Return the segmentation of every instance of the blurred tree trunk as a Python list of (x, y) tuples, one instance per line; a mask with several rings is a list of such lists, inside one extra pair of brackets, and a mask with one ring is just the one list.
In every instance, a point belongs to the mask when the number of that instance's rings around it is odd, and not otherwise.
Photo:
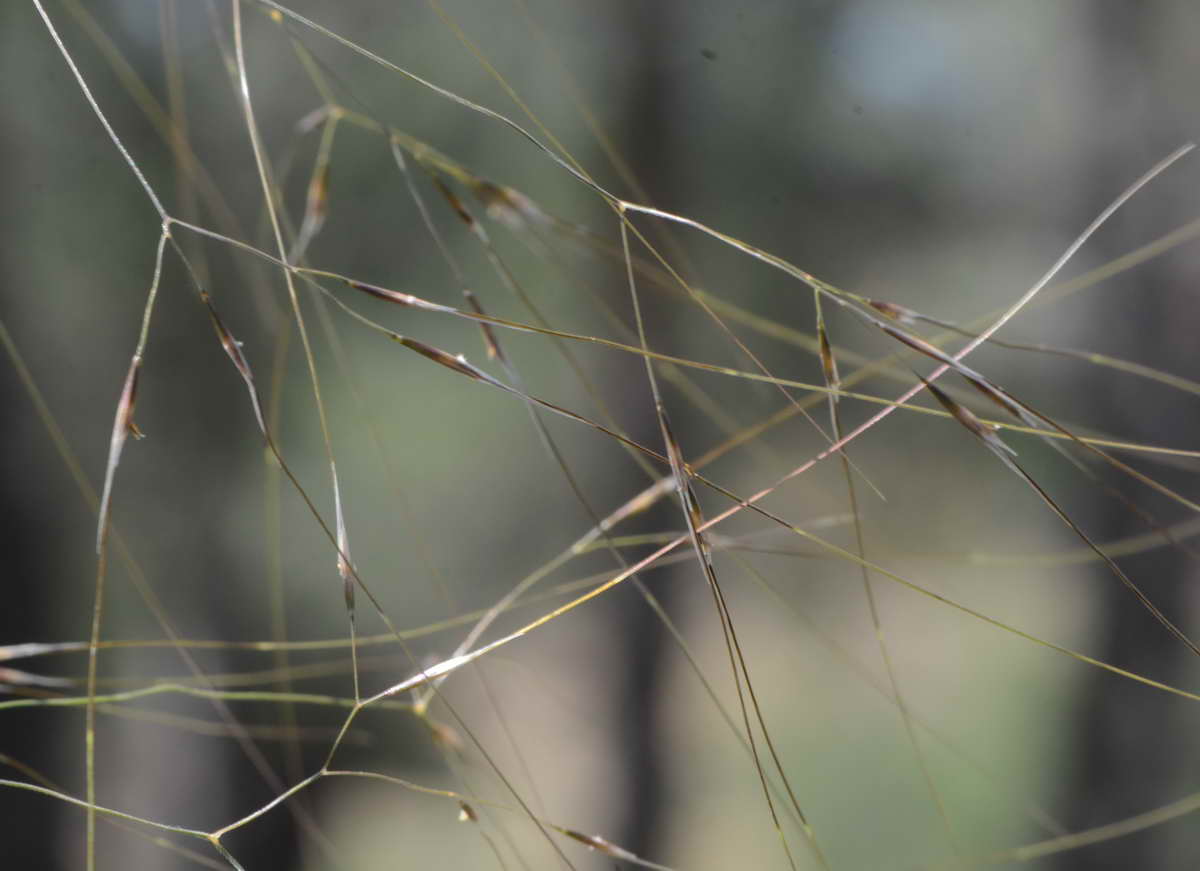
[[(1196, 779), (1184, 775), (1195, 764), (1189, 725), (1195, 704), (1098, 670), (1089, 670), (1077, 707), (1072, 767), (1065, 796), (1063, 818), (1073, 830), (1110, 823), (1151, 809), (1197, 789)], [(1094, 592), (1098, 613), (1098, 644), (1089, 649), (1102, 660), (1177, 687), (1194, 685), (1196, 670), (1190, 652), (1163, 628), (1105, 568), (1096, 567)], [(1131, 358), (1168, 371), (1187, 372), (1186, 354), (1194, 352), (1194, 339), (1163, 335), (1164, 326), (1194, 324), (1195, 303), (1177, 270), (1167, 266), (1140, 271), (1138, 277), (1121, 279), (1147, 291), (1127, 294), (1136, 300), (1125, 313), (1139, 338)], [(1167, 616), (1194, 639), (1198, 625), (1194, 611), (1199, 568), (1195, 557), (1169, 545), (1120, 562), (1129, 576)], [(1200, 414), (1183, 404), (1167, 412), (1157, 391), (1149, 391), (1150, 400), (1139, 402), (1137, 390), (1107, 391), (1097, 388), (1097, 419), (1126, 439), (1153, 444), (1181, 444), (1181, 436), (1200, 432)], [(1056, 866), (1063, 869), (1161, 869), (1195, 867), (1170, 860), (1171, 829), (1158, 827), (1089, 848), (1063, 854)], [(1146, 527), (1114, 500), (1107, 500), (1096, 538), (1107, 540), (1146, 532)], [(1122, 486), (1123, 491), (1141, 505), (1153, 504), (1156, 515), (1177, 520), (1180, 511), (1148, 500), (1146, 487)], [(1159, 466), (1145, 470), (1169, 487), (1186, 491), (1192, 482)]]
[[(28, 397), (6, 355), (0, 365), (0, 398), (8, 425), (0, 427), (0, 457), (4, 458), (0, 490), (0, 546), (5, 554), (7, 580), (0, 615), (0, 643), (9, 644), (44, 641), (61, 631), (61, 622), (49, 600), (49, 575), (55, 565), (50, 531), (54, 528), (52, 519), (29, 505), (24, 497), (27, 438), (21, 423), (33, 415)], [(48, 857), (47, 845), (62, 837), (66, 825), (74, 832), (80, 816), (60, 803), (47, 800), (30, 801), (30, 796), (13, 788), (0, 792), (0, 817), (4, 822), (5, 839), (3, 851), (7, 868), (42, 868)], [(46, 746), (59, 746), (63, 740), (75, 740), (82, 747), (82, 729), (72, 730), (68, 737), (63, 726), (73, 722), (46, 715), (45, 710), (8, 711), (0, 724), (0, 779), (29, 780), (26, 772), (12, 766), (12, 762), (32, 766), (44, 775), (74, 786), (73, 771), (45, 753)], [(4, 664), (45, 676), (67, 673), (46, 657), (34, 660), (19, 660)], [(0, 670), (0, 685), (9, 683)]]
[[(1112, 823), (1177, 799), (1198, 788), (1190, 727), (1195, 704), (1097, 670), (1089, 670), (1078, 704), (1062, 817), (1072, 830)], [(1104, 310), (1117, 346), (1104, 351), (1171, 372), (1195, 375), (1197, 254), (1185, 249), (1115, 279), (1123, 286), (1120, 294), (1106, 297)], [(1095, 9), (1093, 48), (1100, 60), (1093, 66), (1107, 78), (1095, 87), (1105, 99), (1136, 100), (1146, 126), (1119, 135), (1141, 146), (1147, 166), (1186, 140), (1184, 125), (1176, 123), (1172, 107), (1158, 96), (1171, 91), (1155, 80), (1155, 17), (1136, 6)], [(1102, 660), (1175, 686), (1194, 687), (1197, 671), (1192, 655), (1139, 605), (1127, 589), (1102, 568), (1095, 569), (1095, 594), (1099, 619), (1098, 642), (1089, 649)], [(1123, 438), (1152, 444), (1186, 445), (1200, 429), (1200, 415), (1195, 402), (1177, 401), (1179, 396), (1096, 370), (1088, 387), (1096, 399), (1093, 419)], [(1088, 848), (1063, 853), (1054, 864), (1064, 871), (1107, 869), (1194, 869), (1200, 843), (1193, 821), (1153, 828)], [(1130, 577), (1171, 620), (1194, 639), (1200, 628), (1195, 609), (1200, 562), (1181, 548), (1166, 546), (1120, 562)], [(1169, 177), (1156, 182), (1156, 201), (1168, 204), (1149, 216), (1145, 225), (1119, 216), (1115, 225), (1122, 230), (1106, 253), (1114, 257), (1195, 216), (1171, 205)], [(1103, 496), (1097, 510), (1096, 537), (1101, 540), (1146, 532), (1146, 526), (1115, 500)], [(1125, 478), (1119, 486), (1126, 495), (1168, 522), (1180, 518), (1180, 508)], [(1132, 461), (1165, 486), (1188, 492), (1195, 482), (1163, 466)], [(1126, 165), (1115, 167), (1098, 147), (1098, 162), (1089, 167), (1091, 179), (1110, 180), (1135, 171)], [(1116, 192), (1105, 188), (1089, 208)], [(1119, 148), (1125, 156), (1139, 149)]]
[[(624, 639), (624, 675), (615, 708), (621, 718), (617, 728), (629, 790), (622, 824), (616, 842), (649, 860), (662, 855), (670, 779), (664, 750), (669, 744), (661, 728), (662, 710), (668, 703), (669, 657), (673, 644), (662, 623), (640, 595), (631, 588), (620, 600), (617, 637)], [(669, 37), (676, 8), (671, 2), (648, 3), (630, 2), (623, 8), (632, 65), (630, 99), (624, 128), (617, 140), (625, 159), (656, 201), (675, 203), (670, 155), (672, 99), (670, 85), (661, 69), (661, 42)], [(634, 439), (661, 450), (662, 440), (652, 404), (640, 402), (643, 391), (648, 396), (644, 366), (639, 359), (631, 358), (623, 364), (629, 371), (629, 383), (641, 384)], [(676, 616), (682, 589), (672, 573), (694, 571), (694, 564), (677, 569), (655, 571), (652, 591), (669, 615)], [(632, 532), (682, 528), (678, 500), (671, 498), (644, 517)], [(655, 294), (641, 294), (648, 338), (655, 343), (671, 327), (655, 310)], [(614, 275), (614, 308), (629, 314), (628, 323), (632, 323), (631, 304), (622, 273)], [(627, 491), (633, 493), (645, 486), (645, 480), (631, 477)], [(622, 184), (618, 189), (631, 199), (637, 197)], [(672, 419), (677, 425), (684, 421), (679, 410)]]
[[(1072, 767), (1064, 800), (1064, 819), (1073, 830), (1110, 823), (1151, 809), (1197, 789), (1196, 779), (1184, 776), (1194, 762), (1189, 721), (1194, 715), (1194, 703), (1097, 670), (1089, 670), (1077, 707)], [(1147, 613), (1125, 587), (1100, 566), (1095, 571), (1095, 594), (1099, 615), (1098, 644), (1089, 649), (1103, 661), (1178, 687), (1194, 685), (1196, 670), (1190, 652)], [(1147, 290), (1128, 313), (1144, 347), (1133, 358), (1170, 371), (1186, 371), (1178, 352), (1190, 345), (1186, 339), (1161, 335), (1164, 325), (1189, 323), (1195, 304), (1175, 271), (1168, 267), (1143, 272), (1137, 284)], [(1194, 639), (1198, 623), (1194, 613), (1198, 567), (1196, 558), (1178, 548), (1163, 547), (1120, 563), (1130, 577), (1167, 616)], [(1112, 421), (1123, 438), (1154, 444), (1181, 444), (1180, 435), (1198, 432), (1200, 417), (1193, 409), (1165, 413), (1161, 403), (1139, 405), (1133, 390), (1112, 394), (1099, 391), (1098, 419)], [(1064, 853), (1056, 866), (1063, 869), (1166, 869), (1195, 867), (1193, 862), (1170, 861), (1171, 828), (1156, 827), (1090, 848)], [(1146, 527), (1111, 499), (1097, 537), (1102, 540), (1146, 532)], [(1190, 482), (1159, 467), (1146, 470), (1166, 486), (1187, 489)], [(1147, 504), (1145, 487), (1123, 489), (1140, 504)], [(1158, 515), (1177, 519), (1179, 512), (1167, 509)]]

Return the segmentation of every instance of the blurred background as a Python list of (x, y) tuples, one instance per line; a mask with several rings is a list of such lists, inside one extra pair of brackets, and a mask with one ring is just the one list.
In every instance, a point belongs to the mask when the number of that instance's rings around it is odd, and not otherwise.
[[(837, 287), (977, 329), (1018, 298), (1128, 184), (1196, 133), (1200, 8), (1190, 2), (607, 2), (353, 2), (289, 7), (428, 82), (510, 117), (618, 196), (684, 215), (780, 256)], [(1200, 785), (1195, 702), (1102, 671), (873, 574), (870, 581), (908, 724), (896, 704), (858, 565), (745, 511), (714, 529), (715, 566), (774, 747), (829, 867), (1195, 868), (1200, 850), (1192, 803)], [(449, 677), (425, 716), (375, 705), (357, 715), (332, 764), (470, 796), (478, 821), (459, 821), (456, 801), (377, 780), (325, 777), (222, 841), (245, 868), (613, 868), (625, 860), (533, 825), (529, 814), (672, 868), (788, 868), (749, 753), (721, 627), (703, 572), (683, 547), (681, 560), (652, 568)], [(223, 703), (171, 693), (100, 706), (96, 731), (98, 804), (205, 832), (246, 816), (324, 764), (347, 708), (285, 701), (289, 692), (354, 699), (348, 623), (334, 547), (265, 447), (246, 392), (177, 253), (167, 248), (134, 414), (145, 440), (127, 442), (114, 489), (102, 639), (152, 643), (168, 636), (144, 595), (149, 589), (179, 637), (214, 643), (189, 649), (200, 678), (171, 644), (106, 647), (98, 654), (102, 693), (169, 683), (257, 694)], [(466, 284), (489, 315), (637, 345), (617, 218), (602, 198), (515, 131), (250, 0), (242, 4), (247, 84), (292, 250), (311, 266), (463, 309)], [(299, 281), (355, 566), (407, 643), (402, 650), (364, 595), (356, 597), (361, 693), (370, 696), (455, 653), (480, 613), (536, 572), (544, 576), (482, 635), (484, 642), (520, 627), (616, 572), (610, 550), (563, 556), (586, 532), (669, 470), (596, 430), (546, 413), (402, 348)], [(160, 219), (91, 110), (32, 2), (0, 7), (3, 104), (2, 489), (6, 577), (0, 645), (88, 641), (96, 582), (95, 515), (116, 407), (153, 275)], [(849, 446), (866, 558), (913, 583), (1031, 635), (1187, 691), (1200, 685), (1196, 661), (1030, 489), (953, 421), (899, 410)], [(1098, 353), (1177, 376), (1174, 384), (1067, 355), (985, 345), (971, 365), (1068, 428), (1126, 442), (1196, 449), (1196, 354), (1200, 163), (1192, 155), (1171, 168), (1109, 220), (1001, 339)], [(45, 8), (114, 129), (171, 215), (277, 255), (235, 80), (233, 20), (229, 3), (45, 0)], [(812, 290), (700, 232), (635, 214), (631, 222), (724, 323), (723, 328), (633, 239), (649, 347), (677, 357), (821, 385)], [(281, 453), (330, 529), (336, 512), (322, 427), (282, 271), (252, 254), (178, 226), (172, 232), (249, 363)], [(664, 452), (644, 365), (634, 353), (496, 329), (507, 370), (470, 321), (390, 305), (324, 279), (332, 296), (390, 329), (466, 358), (496, 377)], [(1200, 632), (1189, 508), (1075, 450), (1090, 478), (1034, 437), (1007, 434), (1024, 467), (1183, 632)], [(743, 498), (771, 485), (829, 444), (792, 401), (832, 431), (824, 397), (736, 377), (658, 366), (673, 430), (690, 463), (771, 419), (702, 470)], [(83, 706), (0, 708), (0, 776), (85, 795)], [(15, 869), (83, 866), (84, 813), (54, 799), (9, 787), (0, 792), (3, 851)], [(764, 508), (844, 549), (858, 547), (844, 469), (831, 457), (769, 495)], [(3, 702), (84, 695), (87, 647), (0, 663)], [(190, 856), (101, 821), (96, 837), (99, 868), (226, 867), (205, 843), (172, 837)], [(843, 378), (903, 347), (825, 300), (823, 310)], [(686, 527), (673, 496), (613, 528), (623, 559), (637, 561)], [(1121, 460), (1185, 497), (1196, 493), (1195, 457), (1120, 451)], [(911, 353), (855, 381), (853, 390), (892, 400), (934, 365)], [(1182, 800), (1123, 835), (1014, 854), (1014, 848), (1127, 820)], [(772, 794), (796, 867), (820, 868), (778, 784)], [(843, 432), (863, 423), (879, 405), (842, 399)], [(329, 641), (318, 649), (251, 650), (228, 642)], [(730, 501), (698, 486), (706, 516)], [(379, 127), (394, 129), (407, 178)], [(439, 184), (474, 216), (468, 228)], [(1182, 523), (1173, 546), (1154, 530)]]

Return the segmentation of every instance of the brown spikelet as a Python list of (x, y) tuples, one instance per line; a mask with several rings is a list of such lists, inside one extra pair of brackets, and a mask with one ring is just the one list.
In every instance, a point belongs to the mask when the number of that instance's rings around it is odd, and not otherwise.
[(394, 340), (429, 359), (442, 365), (454, 371), (476, 380), (493, 383), (494, 379), (468, 362), (463, 355), (452, 355), (447, 352), (411, 338), (403, 336), (393, 336)]
[[(835, 390), (840, 389), (840, 378), (836, 362), (829, 343), (823, 320), (818, 320), (818, 336), (820, 357), (825, 380), (828, 387)], [(831, 400), (836, 403), (840, 397), (836, 394), (831, 394)]]
[[(488, 358), (506, 363), (506, 359), (496, 339), (490, 324), (482, 321), (479, 323)], [(471, 308), (479, 315), (487, 315), (475, 295), (470, 289), (464, 289), (463, 294)]]
[(315, 227), (323, 223), (328, 211), (328, 198), (330, 166), (325, 162), (313, 175), (307, 192), (306, 213), (306, 220), (312, 222)]
[(659, 410), (660, 425), (663, 433), (668, 456), (675, 478), (676, 486), (687, 514), (688, 528), (696, 550), (707, 570), (711, 571), (710, 558), (710, 550), (706, 537), (698, 531), (704, 524), (704, 519), (690, 480), (691, 471), (684, 459), (682, 451), (666, 416), (660, 405)]
[(444, 723), (425, 717), (423, 720), (430, 730), (432, 739), (439, 748), (459, 754), (464, 748), (463, 740), (456, 730)]
[(337, 473), (334, 467), (333, 472), (333, 482), (335, 503), (337, 554), (337, 569), (342, 580), (345, 603), (351, 624), (355, 619), (355, 588), (353, 571), (349, 559), (349, 547)]
[(981, 379), (964, 376), (968, 383), (979, 392), (1009, 413), (1023, 420), (1028, 419), (1023, 409), (1014, 401), (1001, 391)]
[(999, 438), (995, 427), (984, 422), (968, 409), (955, 401), (936, 386), (922, 377), (921, 379), (925, 386), (944, 408), (962, 425), (979, 438), (990, 448), (1002, 456), (1006, 453), (1015, 457), (1016, 452)]
[(480, 179), (475, 181), (472, 187), (476, 196), (484, 207), (489, 217), (515, 231), (525, 230), (530, 224), (542, 225), (550, 222), (550, 218), (529, 198), (514, 189)]
[(354, 289), (364, 292), (383, 300), (410, 307), (420, 307), (421, 300), (412, 295), (390, 290), (374, 285), (354, 280), (346, 280), (347, 284)]
[(1050, 509), (1061, 520), (1095, 553), (1103, 560), (1113, 574), (1138, 600), (1147, 611), (1169, 632), (1187, 647), (1195, 655), (1200, 656), (1200, 646), (1166, 616), (1117, 564), (1114, 560), (1099, 547), (1034, 478), (1012, 458), (1017, 454), (997, 436), (995, 428), (982, 422), (968, 410), (959, 405), (934, 386), (922, 378), (927, 388), (952, 415), (984, 442), (987, 447), (1015, 474), (1029, 486)]
[(893, 303), (877, 300), (867, 300), (868, 305), (887, 317), (905, 325), (913, 325), (920, 319), (918, 313), (912, 310)]
[[(1036, 426), (1023, 407), (1004, 392), (990, 384), (984, 377), (924, 339), (900, 330), (886, 323), (876, 322), (877, 326), (889, 335), (918, 352), (954, 369), (978, 391), (1009, 413), (1030, 424)], [(941, 391), (931, 387), (935, 397), (946, 396)], [(958, 413), (946, 406), (961, 421), (962, 419)], [(965, 409), (959, 406), (961, 413), (972, 414)]]
[(142, 360), (141, 354), (134, 354), (118, 401), (111, 440), (104, 485), (99, 510), (96, 543), (97, 550), (99, 554), (107, 524), (115, 471), (120, 460), (125, 442), (130, 435), (140, 439), (143, 435), (134, 422), (133, 417)]
[(0, 687), (6, 691), (12, 687), (41, 687), (62, 688), (74, 686), (79, 682), (73, 679), (54, 677), (32, 673), (22, 670), (4, 667), (0, 667)]
[(201, 298), (207, 308), (212, 323), (224, 350), (241, 376), (249, 392), (256, 420), (264, 438), (268, 436), (264, 417), (252, 372), (242, 350), (242, 343), (234, 338), (218, 314), (208, 293), (201, 290)]
[(329, 107), (323, 105), (304, 116), (296, 123), (295, 128), (296, 133), (300, 135), (306, 135), (314, 130), (329, 119), (330, 115)]
[(609, 856), (628, 859), (632, 854), (599, 836), (589, 835), (570, 829), (562, 829), (563, 834), (586, 845), (591, 849)]
[(119, 403), (118, 418), (121, 429), (138, 439), (145, 437), (134, 421), (133, 416), (137, 395), (138, 384), (140, 379), (141, 356), (134, 356)]
[(241, 375), (245, 378), (251, 377), (249, 366), (241, 350), (241, 343), (234, 338), (216, 311), (208, 294), (204, 293), (202, 297), (207, 307), (212, 322), (223, 348)]
[(478, 823), (479, 819), (475, 810), (465, 801), (459, 800), (459, 811), (458, 820), (461, 822), (467, 822)]
[(473, 229), (475, 225), (475, 219), (467, 209), (461, 200), (438, 176), (434, 175), (432, 179), (433, 184), (445, 198), (459, 217), (468, 227)]
[(904, 344), (925, 355), (960, 369), (959, 364), (935, 346), (923, 339), (897, 329), (885, 323), (878, 323), (879, 327), (886, 333)]

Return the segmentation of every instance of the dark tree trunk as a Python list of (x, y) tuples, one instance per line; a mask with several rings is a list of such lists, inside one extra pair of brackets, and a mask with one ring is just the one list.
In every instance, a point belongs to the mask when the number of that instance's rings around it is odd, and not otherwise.
[[(1062, 817), (1073, 830), (1111, 823), (1149, 810), (1197, 790), (1196, 754), (1190, 750), (1195, 711), (1191, 702), (1091, 669), (1080, 696)], [(1197, 325), (1195, 287), (1197, 256), (1184, 250), (1117, 279), (1126, 289), (1106, 299), (1106, 322), (1113, 324), (1114, 354), (1190, 378), (1195, 374)], [(1193, 686), (1197, 672), (1192, 654), (1148, 614), (1127, 589), (1102, 568), (1096, 568), (1095, 593), (1100, 624), (1094, 651), (1101, 660), (1179, 687)], [(1088, 386), (1095, 398), (1094, 418), (1126, 439), (1153, 444), (1188, 445), (1200, 430), (1200, 416), (1196, 404), (1097, 370)], [(1104, 59), (1095, 66), (1109, 77), (1112, 95), (1171, 93), (1154, 84), (1153, 14), (1131, 6), (1096, 11), (1094, 51)], [(1157, 827), (1061, 855), (1053, 864), (1064, 871), (1108, 869), (1194, 869), (1200, 845), (1192, 821)], [(1195, 610), (1200, 561), (1180, 548), (1164, 547), (1121, 562), (1128, 575), (1173, 622), (1194, 638), (1200, 626)], [(1149, 124), (1138, 134), (1147, 165), (1187, 138), (1173, 129), (1172, 107), (1153, 99), (1142, 110)], [(1101, 539), (1144, 533), (1147, 527), (1120, 504), (1098, 494), (1096, 531)], [(1155, 498), (1148, 489), (1125, 480), (1120, 488), (1139, 504), (1152, 508), (1160, 518), (1178, 519), (1180, 506)], [(1156, 229), (1131, 225), (1108, 249), (1113, 257), (1154, 236)], [(1143, 467), (1166, 486), (1188, 493), (1195, 482), (1164, 466)], [(1193, 216), (1169, 206), (1153, 215), (1154, 228), (1169, 228)], [(1099, 180), (1113, 177), (1103, 155), (1091, 175)], [(1173, 202), (1163, 189), (1159, 186), (1160, 201)]]
[[(621, 623), (616, 637), (623, 639), (623, 679), (617, 704), (619, 744), (630, 787), (618, 843), (645, 858), (661, 856), (670, 778), (663, 748), (669, 745), (662, 732), (661, 713), (668, 697), (668, 664), (673, 644), (664, 626), (640, 594), (631, 588), (623, 595), (614, 618)], [(636, 68), (632, 76), (627, 119), (622, 137), (623, 154), (651, 196), (659, 202), (673, 201), (670, 153), (671, 112), (674, 102), (660, 64), (660, 43), (671, 31), (674, 3), (633, 3), (624, 8), (630, 55)], [(661, 449), (662, 439), (649, 397), (644, 366), (634, 358), (621, 364), (628, 369), (628, 383), (638, 384), (635, 437), (643, 443)], [(673, 572), (696, 572), (694, 564), (682, 568), (656, 571), (647, 585), (669, 614), (677, 613), (682, 579), (672, 580)], [(642, 531), (682, 528), (679, 501), (666, 500), (639, 523)], [(641, 304), (650, 341), (658, 343), (671, 327), (653, 306), (657, 294), (643, 293)], [(631, 304), (622, 273), (615, 277), (614, 308), (629, 313)], [(646, 484), (630, 475), (628, 493)], [(685, 422), (684, 409), (677, 409), (671, 420), (677, 424)]]

